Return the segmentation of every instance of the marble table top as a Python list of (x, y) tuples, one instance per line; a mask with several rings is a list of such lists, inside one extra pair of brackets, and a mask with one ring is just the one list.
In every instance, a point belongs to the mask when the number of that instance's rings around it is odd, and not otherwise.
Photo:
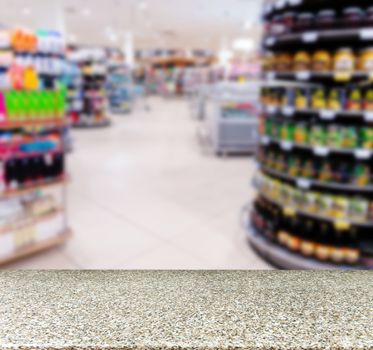
[(11, 349), (27, 350), (98, 349), (112, 350), (142, 349), (166, 350), (275, 349), (373, 349), (373, 273), (356, 271), (347, 272), (223, 271), (2, 271), (0, 275), (0, 350)]

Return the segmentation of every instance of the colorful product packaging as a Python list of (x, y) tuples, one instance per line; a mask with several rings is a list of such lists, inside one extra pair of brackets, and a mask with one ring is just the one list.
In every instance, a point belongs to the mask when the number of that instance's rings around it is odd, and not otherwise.
[(326, 145), (327, 135), (325, 128), (319, 125), (313, 125), (310, 132), (310, 144), (313, 146), (324, 146)]
[(314, 109), (318, 110), (322, 109), (326, 109), (327, 105), (326, 93), (324, 89), (322, 88), (317, 88), (313, 90), (311, 98), (311, 107)]

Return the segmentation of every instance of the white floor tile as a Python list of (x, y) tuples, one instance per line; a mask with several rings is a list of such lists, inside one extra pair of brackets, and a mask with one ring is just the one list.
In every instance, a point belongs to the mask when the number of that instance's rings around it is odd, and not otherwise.
[(206, 267), (206, 262), (200, 259), (196, 256), (168, 243), (162, 243), (145, 253), (123, 263), (121, 268), (128, 269), (143, 269), (160, 270), (169, 269), (176, 270), (180, 269), (184, 270), (195, 269), (201, 269)]
[(69, 189), (68, 205), (69, 219), (75, 235), (64, 247), (29, 258), (10, 267), (35, 268), (74, 268), (189, 269), (227, 269), (268, 268), (267, 264), (262, 261), (247, 244), (244, 233), (240, 226), (240, 209), (252, 199), (255, 193), (250, 180), (255, 170), (255, 162), (249, 157), (237, 157), (217, 158), (201, 148), (197, 141), (196, 132), (199, 124), (190, 117), (187, 102), (182, 100), (165, 100), (155, 98), (150, 100), (151, 112), (137, 111), (127, 116), (116, 116), (111, 127), (103, 129), (73, 131), (74, 151), (69, 157), (68, 165), (72, 180)]

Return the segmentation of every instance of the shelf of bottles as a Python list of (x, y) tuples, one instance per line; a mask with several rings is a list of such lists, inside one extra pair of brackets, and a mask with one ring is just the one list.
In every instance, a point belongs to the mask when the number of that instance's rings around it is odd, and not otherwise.
[(110, 111), (113, 114), (122, 114), (129, 113), (131, 110), (132, 101), (131, 92), (131, 87), (132, 83), (130, 71), (128, 67), (124, 64), (116, 63), (110, 63), (108, 67), (108, 77), (107, 86), (108, 96)]
[(105, 50), (98, 48), (70, 48), (68, 56), (68, 66), (66, 78), (70, 81), (69, 91), (68, 95), (69, 101), (69, 118), (73, 127), (100, 127), (107, 126), (111, 123), (108, 115), (106, 86), (107, 78), (107, 66)]
[(263, 42), (263, 74), (267, 84), (262, 90), (262, 112), (260, 130), (261, 138), (258, 152), (259, 172), (255, 182), (258, 189), (258, 194), (250, 214), (251, 223), (249, 231), (249, 240), (266, 259), (283, 268), (373, 268), (373, 88), (372, 84), (373, 50), (373, 7), (369, 7), (369, 1), (357, 0), (352, 7), (348, 1), (288, 0), (267, 2), (264, 15), (265, 31)]
[(64, 133), (68, 124), (65, 117), (65, 104), (66, 92), (61, 80), (64, 63), (64, 40), (58, 32), (40, 30), (36, 32), (16, 28), (16, 29), (0, 29), (0, 239), (0, 264), (38, 252), (64, 242), (70, 236), (65, 213), (65, 191), (66, 179)]
[(83, 97), (84, 97), (83, 90), (83, 82), (82, 73), (79, 64), (78, 60), (77, 55), (74, 54), (74, 50), (69, 47), (66, 51), (66, 58), (64, 68), (63, 77), (64, 83), (66, 87), (67, 101), (67, 113), (68, 119), (73, 124), (78, 122), (83, 111), (84, 102)]
[(108, 69), (107, 84), (106, 86), (107, 90), (109, 109), (111, 114), (126, 114), (131, 112), (132, 108), (133, 86), (131, 68), (126, 64), (124, 55), (121, 50), (113, 48), (106, 50), (107, 56), (107, 65)]

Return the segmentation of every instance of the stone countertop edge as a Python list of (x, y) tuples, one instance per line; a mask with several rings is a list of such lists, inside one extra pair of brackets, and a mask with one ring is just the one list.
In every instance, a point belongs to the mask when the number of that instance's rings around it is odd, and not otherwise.
[(0, 276), (0, 350), (191, 350), (364, 350), (373, 349), (373, 272), (364, 271), (153, 271), (1, 271)]

